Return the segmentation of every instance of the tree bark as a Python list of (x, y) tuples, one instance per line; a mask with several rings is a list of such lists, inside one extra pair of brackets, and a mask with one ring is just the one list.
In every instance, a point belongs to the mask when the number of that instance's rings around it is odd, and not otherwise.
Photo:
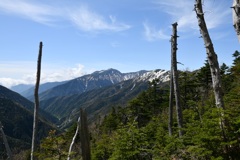
[(39, 51), (38, 58), (37, 67), (36, 82), (34, 95), (35, 97), (34, 116), (33, 125), (32, 144), (31, 149), (31, 160), (35, 159), (34, 158), (34, 153), (36, 149), (38, 141), (37, 140), (38, 124), (38, 118), (39, 104), (39, 100), (38, 93), (40, 81), (41, 71), (41, 65), (42, 51), (42, 47), (43, 45), (41, 41), (39, 47)]
[(2, 134), (4, 144), (7, 152), (8, 158), (8, 160), (12, 160), (13, 158), (12, 153), (9, 146), (6, 136), (3, 130), (3, 126), (0, 120), (0, 130)]
[(176, 105), (177, 119), (179, 131), (179, 137), (182, 137), (183, 133), (183, 129), (182, 131), (183, 126), (183, 122), (182, 109), (180, 101), (180, 96), (178, 80), (177, 60), (176, 56), (177, 50), (177, 25), (179, 24), (175, 23), (173, 25), (172, 23), (173, 30), (173, 34), (171, 38), (171, 54), (172, 70), (173, 78), (174, 90)]
[(173, 81), (172, 68), (171, 66), (170, 79), (170, 88), (169, 103), (169, 125), (168, 123), (169, 136), (172, 136), (172, 132), (173, 120), (173, 98), (174, 94)]
[(81, 119), (80, 118), (81, 123), (80, 136), (81, 145), (82, 153), (83, 160), (91, 160), (90, 142), (90, 138), (88, 128), (87, 120), (87, 116), (85, 110), (81, 109), (80, 111), (80, 115)]
[(237, 35), (239, 41), (240, 43), (240, 1), (238, 0), (233, 0), (233, 6), (231, 8), (233, 9), (232, 13), (233, 17), (233, 25)]

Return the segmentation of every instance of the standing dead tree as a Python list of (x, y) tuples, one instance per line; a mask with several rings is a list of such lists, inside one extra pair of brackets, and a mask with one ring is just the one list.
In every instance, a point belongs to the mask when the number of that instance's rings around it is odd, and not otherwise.
[(233, 10), (232, 14), (233, 16), (233, 25), (237, 34), (238, 39), (240, 42), (240, 0), (233, 0), (233, 6), (231, 7)]
[[(199, 28), (200, 28), (200, 32), (202, 35), (204, 42), (204, 43), (206, 50), (208, 61), (210, 68), (212, 80), (213, 89), (215, 98), (216, 107), (219, 109), (220, 109), (220, 128), (222, 132), (223, 139), (226, 143), (227, 141), (227, 139), (225, 131), (226, 123), (227, 125), (225, 118), (224, 119), (224, 114), (222, 110), (226, 109), (225, 108), (223, 99), (222, 86), (220, 72), (220, 70), (217, 55), (214, 50), (213, 44), (210, 37), (207, 27), (204, 17), (204, 15), (202, 7), (202, 1), (200, 0), (196, 0), (195, 3), (195, 11), (197, 16)], [(228, 152), (228, 147), (226, 144), (225, 148), (225, 152)]]
[(34, 153), (37, 146), (37, 139), (38, 123), (38, 118), (39, 104), (39, 100), (38, 93), (40, 81), (41, 71), (41, 65), (42, 51), (42, 47), (43, 45), (41, 41), (39, 47), (39, 51), (38, 58), (37, 67), (36, 82), (34, 95), (35, 97), (34, 116), (33, 125), (32, 144), (31, 149), (31, 160), (35, 159), (34, 158)]
[(80, 129), (79, 125), (80, 127), (80, 117), (79, 117), (77, 122), (77, 126), (76, 131), (74, 135), (71, 143), (69, 149), (68, 156), (67, 160), (70, 160), (71, 159), (71, 155), (72, 149), (76, 139), (79, 132), (79, 127)]
[(0, 120), (0, 129), (3, 139), (4, 144), (7, 152), (8, 158), (8, 160), (12, 160), (13, 156), (12, 158), (12, 153), (9, 146), (6, 136), (3, 130), (3, 126)]
[(90, 138), (88, 128), (87, 119), (87, 115), (85, 111), (81, 107), (80, 114), (81, 127), (80, 130), (80, 138), (81, 144), (82, 154), (83, 160), (91, 160), (90, 142)]
[[(71, 143), (69, 148), (68, 157), (67, 159), (70, 160), (71, 158), (71, 156), (72, 148), (74, 144), (78, 133), (80, 132), (80, 140), (81, 146), (82, 156), (83, 160), (89, 160), (91, 159), (90, 144), (90, 140), (88, 128), (87, 119), (87, 115), (85, 111), (86, 110), (80, 109), (80, 117), (78, 119), (76, 131), (74, 135)], [(79, 130), (80, 127), (80, 131)]]
[(201, 0), (196, 0), (195, 7), (195, 11), (197, 16), (199, 28), (200, 28), (200, 32), (202, 35), (207, 54), (208, 62), (210, 66), (211, 75), (212, 79), (213, 87), (215, 98), (215, 100), (217, 108), (220, 108), (225, 109), (224, 104), (222, 90), (222, 86), (221, 81), (220, 70), (217, 55), (214, 50), (213, 44), (210, 37), (207, 27), (205, 22), (204, 15), (202, 8), (202, 4)]
[(179, 24), (175, 23), (173, 25), (172, 23), (173, 30), (173, 34), (171, 38), (171, 61), (172, 73), (171, 73), (173, 77), (173, 82), (174, 90), (176, 105), (177, 119), (179, 130), (179, 136), (180, 138), (183, 134), (183, 129), (182, 131), (183, 126), (183, 122), (182, 109), (180, 101), (180, 96), (178, 80), (177, 60), (176, 56), (177, 50), (177, 25)]

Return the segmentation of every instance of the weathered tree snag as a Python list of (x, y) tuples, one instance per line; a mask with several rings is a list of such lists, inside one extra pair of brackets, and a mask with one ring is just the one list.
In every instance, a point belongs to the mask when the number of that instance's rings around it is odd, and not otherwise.
[(200, 32), (202, 35), (207, 54), (208, 62), (210, 66), (210, 68), (212, 79), (213, 87), (215, 98), (217, 108), (221, 108), (224, 109), (224, 103), (223, 98), (221, 81), (220, 70), (218, 61), (217, 56), (214, 50), (213, 44), (210, 37), (205, 21), (204, 17), (204, 13), (203, 13), (201, 0), (196, 0), (195, 9), (198, 21), (198, 23), (200, 28)]
[(33, 125), (32, 144), (31, 149), (31, 160), (35, 159), (34, 158), (34, 153), (38, 142), (37, 141), (38, 122), (38, 116), (39, 104), (39, 100), (38, 93), (40, 81), (41, 71), (41, 65), (42, 51), (42, 47), (43, 45), (41, 41), (39, 47), (39, 51), (38, 58), (37, 67), (36, 82), (34, 95), (35, 97), (34, 116)]
[(2, 134), (4, 144), (7, 152), (8, 158), (8, 160), (12, 160), (13, 156), (12, 158), (12, 153), (9, 146), (6, 136), (3, 130), (3, 126), (0, 120), (0, 130)]
[(90, 138), (88, 128), (87, 120), (87, 116), (85, 110), (81, 109), (80, 112), (80, 118), (81, 116), (80, 120), (81, 122), (80, 133), (80, 138), (81, 144), (82, 154), (83, 160), (91, 160), (90, 143)]
[(177, 119), (179, 130), (179, 136), (180, 138), (183, 134), (183, 129), (182, 131), (183, 126), (183, 122), (182, 109), (180, 102), (180, 96), (178, 80), (177, 60), (176, 56), (177, 48), (177, 25), (179, 24), (175, 23), (173, 25), (172, 23), (173, 30), (173, 34), (171, 38), (171, 51), (172, 73), (173, 78), (174, 90), (176, 105)]
[(233, 17), (233, 25), (237, 35), (239, 42), (240, 40), (240, 1), (238, 0), (233, 0), (233, 4), (232, 9), (233, 9), (232, 13)]
[[(225, 108), (223, 99), (222, 86), (220, 72), (220, 70), (217, 56), (214, 50), (213, 44), (210, 37), (206, 24), (202, 7), (202, 1), (200, 0), (196, 0), (195, 3), (195, 11), (197, 16), (199, 28), (200, 28), (200, 32), (202, 35), (207, 54), (208, 61), (210, 68), (212, 80), (214, 95), (215, 95), (215, 99), (216, 107), (220, 109), (220, 128), (222, 132), (223, 139), (226, 143), (227, 142), (227, 138), (225, 133), (226, 121), (224, 117), (224, 114), (222, 110), (226, 109)], [(225, 152), (228, 152), (228, 147), (226, 144), (225, 148)]]
[(71, 143), (69, 149), (68, 156), (67, 160), (70, 160), (71, 158), (71, 156), (72, 148), (75, 142), (77, 135), (79, 132), (80, 121), (80, 117), (79, 117), (77, 122), (77, 126), (76, 131), (74, 135)]
[(169, 135), (172, 136), (172, 132), (173, 120), (173, 98), (174, 94), (173, 81), (172, 67), (171, 66), (170, 79), (170, 88), (169, 103), (169, 123), (168, 125)]

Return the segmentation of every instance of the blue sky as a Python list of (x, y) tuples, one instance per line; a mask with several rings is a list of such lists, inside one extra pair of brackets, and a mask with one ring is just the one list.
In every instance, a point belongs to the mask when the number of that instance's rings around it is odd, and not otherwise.
[[(93, 1), (82, 0), (0, 0), (0, 58), (0, 84), (7, 86), (7, 87), (21, 83), (35, 83), (36, 65), (39, 43), (43, 42), (42, 76), (41, 83), (52, 81), (60, 81), (75, 78), (94, 71), (115, 68), (122, 72), (129, 72), (141, 70), (166, 69), (170, 69), (170, 44), (169, 40), (172, 31), (171, 24), (178, 21), (178, 35), (180, 36), (178, 40), (178, 61), (185, 65), (178, 65), (179, 69), (187, 69), (192, 70), (197, 69), (202, 66), (206, 58), (206, 53), (203, 42), (200, 36), (195, 13), (193, 12), (194, 4), (194, 0), (114, 0), (91, 0)], [(231, 1), (227, 0), (204, 0), (204, 8), (206, 21), (220, 64), (224, 62), (230, 66), (232, 62), (232, 54), (235, 50), (239, 50), (239, 44), (232, 25)]]

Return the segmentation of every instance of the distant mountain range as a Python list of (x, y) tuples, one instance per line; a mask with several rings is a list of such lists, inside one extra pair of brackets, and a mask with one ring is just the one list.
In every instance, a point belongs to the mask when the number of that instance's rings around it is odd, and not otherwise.
[[(55, 82), (41, 85), (40, 88), (45, 88), (40, 91), (39, 95), (40, 99), (40, 105), (42, 109), (58, 118), (60, 121), (58, 124), (63, 127), (69, 126), (78, 116), (79, 111), (80, 107), (86, 108), (90, 119), (94, 121), (96, 115), (101, 116), (107, 114), (109, 110), (113, 107), (121, 105), (126, 105), (128, 101), (137, 96), (141, 92), (145, 90), (150, 86), (148, 82), (155, 79), (159, 79), (159, 85), (164, 86), (169, 79), (169, 71), (162, 70), (158, 70), (150, 71), (142, 70), (137, 72), (123, 73), (115, 69), (109, 69), (107, 70), (97, 71), (87, 75), (64, 82)], [(23, 93), (28, 93), (24, 95), (31, 100), (33, 100), (33, 93), (34, 87), (22, 92)], [(31, 90), (32, 96), (30, 93)]]
[(44, 92), (40, 93), (39, 98), (40, 96), (40, 100), (46, 100), (55, 97), (68, 96), (76, 94), (79, 94), (95, 89), (95, 90), (116, 84), (125, 80), (131, 79), (142, 75), (148, 71), (143, 71), (128, 73), (121, 73), (120, 71), (113, 69), (109, 69), (107, 70), (97, 71), (91, 74), (85, 75), (81, 77), (71, 80), (61, 85), (56, 86)]
[[(33, 85), (19, 84), (19, 85), (11, 87), (10, 89), (14, 91), (31, 100), (33, 100), (33, 98), (35, 86)], [(68, 81), (64, 81), (62, 82), (51, 82), (45, 83), (41, 85), (40, 84), (39, 90), (39, 94), (47, 90), (59, 85), (66, 83)]]
[(13, 86), (10, 88), (11, 90), (18, 93), (22, 93), (22, 92), (27, 90), (31, 88), (32, 87), (34, 86), (31, 84), (18, 84), (20, 85)]

